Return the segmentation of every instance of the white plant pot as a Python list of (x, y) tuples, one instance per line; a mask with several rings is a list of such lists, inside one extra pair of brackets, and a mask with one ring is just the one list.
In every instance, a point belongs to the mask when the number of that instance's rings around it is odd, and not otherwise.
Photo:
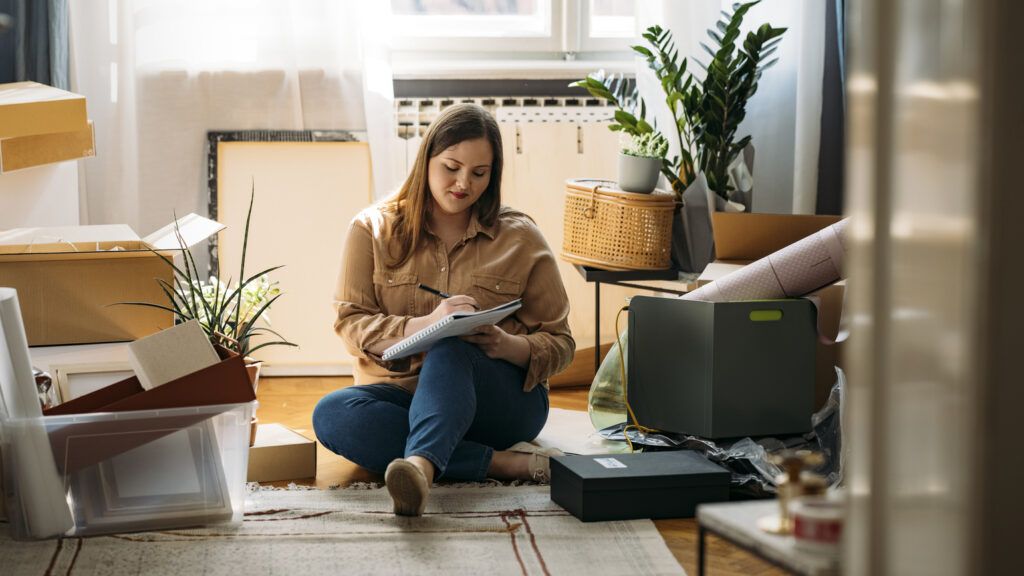
[(650, 193), (655, 189), (659, 177), (662, 160), (657, 158), (636, 157), (620, 153), (618, 160), (618, 185), (623, 191), (638, 193)]

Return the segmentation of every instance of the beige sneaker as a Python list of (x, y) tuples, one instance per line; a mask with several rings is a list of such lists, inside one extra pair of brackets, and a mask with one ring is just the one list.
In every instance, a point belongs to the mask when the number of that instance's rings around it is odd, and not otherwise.
[(421, 516), (424, 512), (430, 485), (420, 468), (404, 458), (399, 458), (391, 462), (387, 468), (384, 476), (387, 489), (393, 501), (393, 510), (396, 515), (409, 516)]
[(530, 456), (528, 464), (530, 477), (533, 480), (539, 482), (550, 482), (550, 457), (564, 455), (564, 453), (556, 448), (552, 447), (541, 447), (528, 442), (520, 442), (506, 449), (511, 452), (528, 453)]

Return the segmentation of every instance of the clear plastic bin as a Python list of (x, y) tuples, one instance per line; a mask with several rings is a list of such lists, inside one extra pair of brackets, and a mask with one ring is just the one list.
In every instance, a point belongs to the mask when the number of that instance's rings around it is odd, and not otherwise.
[[(128, 412), (113, 412), (0, 421), (0, 444), (3, 454), (4, 494), (13, 538), (28, 539), (55, 536), (52, 527), (73, 524), (64, 534), (77, 536), (174, 528), (221, 523), (236, 523), (242, 521), (249, 448), (250, 421), (257, 402), (236, 404)], [(47, 449), (51, 449), (60, 483), (28, 461)], [(61, 505), (65, 500), (70, 520)]]

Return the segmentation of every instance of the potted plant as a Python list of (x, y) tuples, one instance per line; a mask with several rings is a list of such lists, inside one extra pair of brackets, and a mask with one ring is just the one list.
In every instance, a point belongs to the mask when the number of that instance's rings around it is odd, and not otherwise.
[(618, 160), (618, 184), (620, 188), (629, 192), (642, 193), (651, 193), (655, 188), (661, 171), (662, 161), (668, 150), (668, 142), (661, 134), (653, 131), (634, 136), (628, 136), (628, 143), (621, 149)]
[[(244, 229), (242, 254), (238, 277), (240, 281), (233, 285), (230, 278), (226, 284), (214, 275), (204, 282), (184, 239), (176, 227), (175, 231), (183, 257), (183, 266), (177, 266), (172, 259), (155, 251), (174, 271), (173, 284), (161, 279), (156, 279), (168, 300), (167, 304), (144, 302), (127, 302), (123, 304), (152, 307), (173, 313), (176, 324), (196, 319), (213, 344), (219, 345), (244, 357), (251, 382), (255, 391), (258, 385), (261, 362), (251, 356), (260, 348), (277, 345), (297, 347), (271, 328), (268, 311), (271, 306), (282, 294), (276, 281), (270, 281), (269, 274), (283, 266), (271, 267), (246, 277), (245, 266), (254, 195), (253, 188)], [(255, 440), (256, 420), (254, 415), (250, 443)], [(257, 337), (269, 337), (270, 341), (254, 342)]]
[[(619, 76), (606, 77), (601, 70), (571, 85), (585, 88), (593, 96), (606, 101), (616, 109), (609, 129), (637, 136), (656, 130), (676, 144), (679, 154), (662, 156), (662, 171), (681, 205), (680, 222), (673, 226), (674, 252), (682, 245), (690, 245), (694, 237), (687, 225), (687, 199), (694, 210), (691, 216), (699, 218), (698, 211), (706, 209), (708, 202), (704, 190), (696, 190), (705, 184), (716, 195), (715, 204), (723, 206), (730, 200), (750, 202), (740, 194), (734, 197), (735, 187), (729, 177), (729, 168), (752, 140), (749, 135), (737, 138), (737, 129), (744, 117), (747, 103), (755, 93), (762, 73), (776, 62), (772, 57), (786, 29), (765, 24), (747, 34), (740, 44), (740, 30), (745, 14), (761, 0), (735, 5), (733, 13), (723, 11), (723, 17), (708, 34), (714, 47), (700, 43), (711, 59), (706, 64), (694, 59), (706, 72), (700, 80), (687, 69), (687, 58), (680, 59), (671, 32), (658, 26), (649, 27), (642, 36), (648, 45), (632, 46), (633, 51), (645, 59), (660, 84), (666, 105), (673, 120), (671, 127), (661, 131), (647, 119), (647, 109), (634, 84)], [(677, 265), (684, 270), (699, 271), (706, 262), (710, 250), (699, 250), (700, 256), (694, 257), (691, 246), (689, 256), (674, 254)], [(701, 225), (701, 234), (710, 233), (710, 222)]]

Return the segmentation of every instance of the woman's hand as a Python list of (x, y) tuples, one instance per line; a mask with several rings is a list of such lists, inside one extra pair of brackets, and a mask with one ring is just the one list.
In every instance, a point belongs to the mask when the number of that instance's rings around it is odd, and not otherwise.
[(465, 341), (475, 344), (490, 358), (504, 360), (523, 368), (529, 365), (531, 352), (529, 343), (525, 337), (517, 335), (512, 335), (495, 325), (486, 325), (477, 328), (475, 332), (461, 337)]
[(467, 295), (454, 295), (448, 298), (443, 299), (440, 303), (430, 314), (423, 316), (411, 318), (407, 321), (403, 336), (409, 336), (435, 323), (448, 315), (459, 312), (475, 312), (479, 307), (475, 299)]
[(439, 321), (446, 316), (459, 312), (474, 312), (478, 310), (479, 306), (475, 299), (467, 295), (454, 295), (450, 297), (443, 299), (435, 309), (429, 316), (433, 322)]

